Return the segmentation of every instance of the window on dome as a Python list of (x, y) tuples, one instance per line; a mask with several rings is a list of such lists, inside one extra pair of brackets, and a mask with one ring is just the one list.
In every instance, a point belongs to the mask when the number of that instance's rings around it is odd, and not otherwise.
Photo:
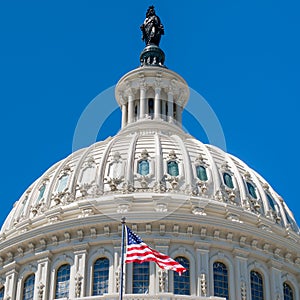
[(203, 166), (196, 166), (196, 170), (197, 176), (201, 181), (206, 181), (208, 180), (207, 171), (206, 173), (206, 168)]
[(65, 188), (67, 184), (69, 175), (67, 174), (65, 175), (63, 175), (59, 180), (58, 186), (57, 188), (57, 192), (62, 192)]
[(168, 168), (168, 174), (172, 176), (177, 176), (179, 175), (179, 171), (178, 164), (176, 161), (169, 161), (167, 166)]
[(148, 102), (148, 106), (149, 116), (151, 116), (153, 119), (154, 113), (154, 100), (153, 98), (149, 98)]
[(184, 257), (178, 256), (180, 257), (175, 258), (175, 262), (176, 261), (181, 264), (181, 265), (187, 269), (184, 273), (183, 272), (180, 277), (177, 272), (174, 272), (174, 294), (179, 295), (190, 295), (190, 264), (188, 259)]
[(250, 273), (251, 289), (251, 300), (264, 300), (264, 293), (263, 280), (261, 274), (255, 271), (251, 271)]
[(213, 265), (213, 274), (214, 292), (214, 296), (224, 297), (229, 300), (229, 295), (228, 276), (228, 271), (226, 265), (221, 262), (215, 262)]
[(106, 258), (98, 258), (94, 264), (93, 271), (93, 296), (99, 295), (103, 295), (104, 293), (108, 293), (109, 273), (109, 260)]
[(39, 194), (36, 202), (38, 203), (42, 198), (43, 198), (46, 187), (46, 184), (43, 184), (39, 190)]
[(296, 223), (291, 217), (290, 215), (285, 208), (284, 206), (284, 210), (287, 221), (290, 225), (294, 231), (298, 231), (298, 227)]
[(149, 288), (149, 262), (144, 262), (142, 263), (133, 263), (133, 272), (132, 289), (132, 293), (135, 294), (148, 294)]
[(34, 292), (35, 276), (36, 275), (32, 274), (25, 279), (23, 289), (23, 300), (32, 300), (34, 296)]
[(0, 300), (4, 300), (4, 288), (3, 286), (0, 290)]
[(294, 295), (293, 291), (291, 287), (288, 283), (284, 282), (283, 284), (283, 288), (284, 300), (294, 300)]
[(67, 297), (69, 297), (69, 292), (70, 272), (70, 265), (68, 264), (64, 264), (57, 270), (56, 279), (56, 287), (55, 298), (57, 299)]
[(257, 196), (255, 187), (250, 182), (246, 182), (247, 188), (250, 195), (255, 199), (257, 199)]
[(149, 174), (149, 161), (147, 160), (140, 160), (138, 164), (138, 173), (141, 175), (145, 176)]
[(267, 193), (266, 192), (266, 196), (268, 200), (269, 205), (273, 211), (276, 211), (276, 206), (275, 208), (276, 205), (274, 199)]
[(223, 179), (226, 186), (233, 189), (234, 187), (232, 177), (231, 175), (227, 173), (223, 173)]

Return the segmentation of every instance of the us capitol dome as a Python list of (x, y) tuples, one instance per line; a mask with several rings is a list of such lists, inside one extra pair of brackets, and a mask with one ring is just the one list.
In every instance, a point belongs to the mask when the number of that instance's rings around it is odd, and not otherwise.
[(160, 269), (153, 262), (126, 264), (123, 299), (168, 299), (300, 300), (300, 246), (299, 229), (291, 212), (284, 201), (265, 179), (239, 159), (212, 145), (204, 144), (182, 130), (182, 112), (189, 98), (189, 88), (184, 78), (164, 66), (165, 54), (159, 47), (159, 41), (163, 31), (163, 27), (153, 8), (149, 7), (142, 29), (146, 46), (140, 56), (140, 66), (126, 74), (119, 80), (115, 90), (115, 97), (122, 111), (121, 129), (117, 135), (77, 151), (51, 167), (29, 187), (15, 204), (3, 225), (0, 234), (0, 299), (12, 300), (95, 299), (119, 299), (120, 286), (121, 218), (126, 217), (127, 223), (148, 245), (180, 262), (188, 270), (180, 276), (172, 271), (167, 272)]

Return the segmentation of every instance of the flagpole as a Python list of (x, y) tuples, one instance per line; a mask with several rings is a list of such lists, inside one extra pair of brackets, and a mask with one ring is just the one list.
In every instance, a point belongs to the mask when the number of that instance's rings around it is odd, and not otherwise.
[(120, 287), (119, 296), (119, 300), (123, 300), (123, 291), (124, 273), (124, 258), (125, 250), (124, 252), (125, 242), (125, 230), (126, 218), (124, 217), (123, 216), (121, 220), (122, 226), (122, 234), (121, 251), (121, 264), (120, 281)]

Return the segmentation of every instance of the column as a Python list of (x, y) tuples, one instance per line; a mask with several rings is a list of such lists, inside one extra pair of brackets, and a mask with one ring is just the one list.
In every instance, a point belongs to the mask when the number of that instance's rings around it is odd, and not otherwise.
[(133, 123), (134, 119), (134, 105), (133, 96), (132, 92), (129, 92), (128, 99), (128, 123)]
[(38, 265), (37, 268), (35, 284), (35, 291), (39, 292), (34, 294), (34, 300), (47, 300), (49, 295), (49, 290), (50, 284), (49, 286), (50, 278), (50, 265), (51, 261), (49, 257), (47, 257), (41, 259), (37, 261)]
[(234, 295), (235, 299), (240, 300), (245, 300), (249, 299), (250, 295), (250, 290), (249, 277), (247, 265), (248, 265), (247, 252), (242, 250), (237, 249), (235, 250), (234, 251), (234, 274), (233, 278), (237, 278), (239, 280), (235, 280), (235, 282), (231, 282), (233, 280), (230, 280), (230, 289), (231, 291), (235, 291), (236, 294)]
[(87, 249), (82, 249), (74, 252), (75, 258), (74, 256), (75, 264), (75, 296), (78, 297), (83, 297), (85, 296), (86, 282), (86, 269), (87, 253), (88, 253)]
[(143, 86), (141, 86), (140, 89), (140, 119), (141, 119), (145, 118), (146, 112), (146, 88)]
[(161, 88), (157, 87), (155, 89), (155, 94), (154, 111), (154, 119), (159, 119), (161, 114), (160, 103), (160, 96)]
[(197, 242), (196, 257), (196, 269), (197, 287), (196, 295), (199, 296), (205, 297), (209, 296), (209, 287), (208, 283), (209, 275), (209, 249), (207, 249), (207, 245), (204, 247), (198, 243)]
[(176, 119), (178, 123), (179, 126), (181, 126), (182, 122), (182, 107), (178, 104), (176, 104)]
[(18, 273), (15, 268), (12, 270), (6, 273), (5, 293), (6, 298), (10, 299), (11, 300), (17, 300), (16, 297), (16, 296)]
[(173, 92), (169, 91), (168, 94), (168, 121), (170, 122), (172, 121), (174, 117), (173, 104)]
[[(119, 293), (120, 285), (120, 275), (121, 271), (120, 260), (121, 260), (119, 250), (120, 252), (121, 246), (120, 244), (114, 246), (114, 254), (113, 269), (115, 273), (113, 277), (114, 279), (114, 280), (113, 284), (110, 284), (109, 287), (109, 293), (113, 293), (115, 294)], [(124, 282), (124, 287), (125, 285), (125, 280)]]
[[(168, 293), (169, 291), (168, 281), (169, 282), (168, 276), (169, 272), (160, 268), (156, 265), (155, 282), (156, 295), (158, 293)], [(169, 246), (167, 245), (161, 246), (163, 245), (159, 246), (156, 246), (155, 249), (160, 252), (165, 254), (168, 255), (169, 250)]]
[(268, 295), (267, 284), (264, 285), (266, 285), (265, 290), (266, 288), (266, 295), (268, 299), (268, 297), (271, 299), (283, 299), (283, 290), (282, 279), (280, 268), (281, 270), (281, 264), (279, 263), (274, 260), (270, 262), (270, 277), (269, 283), (270, 281), (270, 286), (269, 290), (271, 291), (270, 295)]
[(162, 113), (161, 111), (162, 117), (163, 120), (167, 120), (166, 111), (166, 101), (164, 100), (161, 101), (162, 109)]
[(124, 102), (124, 104), (122, 104), (122, 128), (124, 128), (126, 126), (127, 122), (127, 106)]

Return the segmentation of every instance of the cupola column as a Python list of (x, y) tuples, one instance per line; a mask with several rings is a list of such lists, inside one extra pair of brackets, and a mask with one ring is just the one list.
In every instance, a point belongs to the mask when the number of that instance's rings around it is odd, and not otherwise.
[(169, 122), (173, 121), (174, 114), (173, 107), (173, 93), (174, 92), (170, 91), (168, 93), (168, 120)]
[(154, 117), (155, 119), (159, 119), (161, 114), (161, 110), (160, 105), (161, 105), (160, 100), (161, 89), (160, 87), (156, 87), (155, 90), (155, 95), (154, 112)]
[(122, 104), (122, 128), (126, 126), (127, 120), (127, 108), (126, 104)]
[(131, 91), (130, 90), (128, 97), (128, 123), (133, 123), (134, 121), (134, 110), (133, 95)]
[(178, 104), (176, 104), (176, 120), (180, 126), (182, 123), (182, 107)]
[(146, 88), (143, 86), (141, 86), (140, 89), (140, 119), (141, 119), (145, 118), (146, 112)]

